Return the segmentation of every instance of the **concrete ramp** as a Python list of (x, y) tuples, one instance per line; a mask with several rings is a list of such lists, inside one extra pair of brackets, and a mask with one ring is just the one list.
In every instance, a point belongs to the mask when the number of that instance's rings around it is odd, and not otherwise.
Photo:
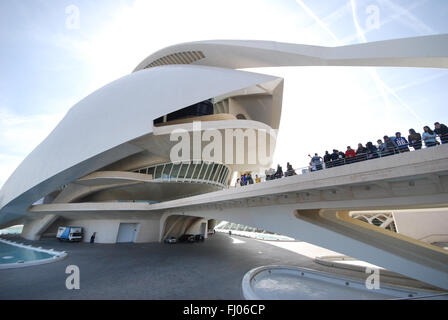
[(399, 273), (434, 285), (446, 289), (448, 288), (448, 252), (440, 248), (369, 224), (350, 217), (348, 211), (328, 210), (297, 210), (294, 215), (301, 220), (337, 233), (353, 241), (347, 241), (345, 248), (341, 248), (341, 251), (349, 255), (378, 265), (385, 268)]

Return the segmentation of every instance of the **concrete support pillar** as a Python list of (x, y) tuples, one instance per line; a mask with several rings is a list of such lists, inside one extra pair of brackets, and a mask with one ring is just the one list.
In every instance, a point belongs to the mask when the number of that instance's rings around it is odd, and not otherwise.
[(49, 214), (37, 219), (33, 219), (25, 220), (24, 226), (22, 232), (20, 236), (28, 240), (39, 240), (41, 236), (48, 228), (58, 217), (57, 215), (53, 214)]
[(216, 224), (216, 220), (214, 219), (209, 219), (208, 222), (208, 229), (211, 230), (215, 228)]

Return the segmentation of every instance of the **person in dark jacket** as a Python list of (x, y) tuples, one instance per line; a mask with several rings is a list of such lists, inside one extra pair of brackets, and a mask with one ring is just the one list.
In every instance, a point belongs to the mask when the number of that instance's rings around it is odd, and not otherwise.
[(243, 175), (241, 175), (240, 181), (240, 185), (243, 186), (245, 186), (247, 184), (246, 179), (246, 177), (244, 173)]
[(332, 167), (341, 165), (342, 163), (343, 162), (339, 160), (339, 151), (337, 149), (333, 149), (333, 153), (330, 155), (331, 159), (331, 165)]
[(360, 161), (367, 160), (367, 150), (360, 142), (358, 145), (358, 149), (356, 151), (356, 161)]
[(408, 137), (409, 145), (415, 149), (413, 150), (418, 150), (422, 148), (422, 141), (421, 134), (416, 132), (413, 128), (409, 129), (409, 133)]
[(250, 173), (247, 175), (247, 178), (248, 184), (253, 184), (254, 182), (252, 177)]
[(377, 147), (373, 145), (373, 143), (369, 141), (366, 145), (367, 153), (367, 159), (371, 159), (378, 158), (378, 151)]
[(393, 140), (388, 136), (385, 136), (383, 137), (386, 151), (381, 155), (386, 156), (392, 155), (398, 152), (397, 147)]
[(439, 136), (442, 143), (443, 144), (448, 143), (448, 127), (445, 125), (438, 122), (436, 122), (434, 123), (435, 127), (434, 132)]
[(96, 232), (94, 232), (91, 237), (90, 239), (90, 243), (94, 243), (96, 235)]
[(275, 174), (275, 178), (278, 179), (283, 177), (283, 171), (281, 166), (279, 165), (278, 164), (277, 170)]
[(296, 173), (292, 166), (288, 161), (287, 163), (287, 171), (285, 173), (285, 177), (287, 176), (291, 176), (296, 175)]
[(326, 168), (330, 168), (331, 166), (331, 156), (328, 151), (325, 151), (325, 154), (323, 158), (325, 165)]

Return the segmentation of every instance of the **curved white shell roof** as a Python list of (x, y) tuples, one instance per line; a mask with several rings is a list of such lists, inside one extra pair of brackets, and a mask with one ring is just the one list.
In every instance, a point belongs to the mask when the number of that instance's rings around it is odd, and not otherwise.
[(150, 64), (172, 64), (185, 62), (197, 65), (205, 65), (236, 69), (262, 67), (295, 66), (381, 66), (414, 67), (448, 68), (448, 34), (435, 35), (382, 41), (336, 47), (328, 47), (266, 41), (244, 40), (222, 40), (191, 42), (176, 45), (165, 48), (151, 55), (142, 61), (133, 72), (147, 68)]
[(50, 192), (72, 181), (104, 166), (141, 150), (137, 147), (126, 143), (134, 139), (152, 132), (154, 119), (168, 113), (213, 97), (278, 79), (268, 75), (211, 67), (183, 65), (154, 68), (131, 74), (115, 81), (94, 92), (72, 107), (63, 119), (44, 141), (29, 154), (6, 182), (0, 192), (0, 224), (22, 217), (30, 205)]

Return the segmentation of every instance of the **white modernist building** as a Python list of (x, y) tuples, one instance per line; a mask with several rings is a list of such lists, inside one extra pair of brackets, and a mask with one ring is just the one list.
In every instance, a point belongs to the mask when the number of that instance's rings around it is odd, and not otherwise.
[[(96, 242), (106, 243), (159, 241), (168, 236), (178, 236), (184, 233), (205, 233), (214, 218), (257, 227), (301, 239), (443, 287), (448, 287), (447, 255), (443, 251), (402, 238), (372, 231), (359, 233), (360, 226), (346, 225), (349, 219), (341, 213), (317, 212), (316, 209), (372, 209), (447, 205), (448, 150), (444, 145), (431, 150), (414, 151), (412, 157), (402, 154), (386, 159), (370, 160), (368, 166), (360, 163), (315, 173), (247, 187), (243, 190), (227, 189), (233, 173), (264, 169), (272, 164), (268, 161), (249, 161), (249, 155), (260, 153), (261, 145), (259, 135), (254, 143), (243, 144), (243, 161), (236, 161), (238, 150), (234, 146), (231, 158), (227, 146), (236, 140), (235, 136), (225, 134), (226, 130), (250, 129), (256, 134), (267, 131), (268, 156), (272, 156), (281, 114), (283, 79), (235, 69), (258, 67), (281, 66), (376, 66), (448, 68), (448, 35), (436, 35), (337, 47), (323, 47), (263, 41), (205, 41), (181, 44), (162, 49), (143, 60), (132, 73), (105, 86), (77, 103), (51, 133), (17, 168), (0, 191), (0, 228), (24, 223), (23, 237), (34, 240), (45, 234), (54, 234), (59, 225), (73, 225), (85, 227), (86, 241), (96, 231)], [(200, 123), (199, 143), (204, 149), (212, 139), (201, 134), (207, 131), (220, 132), (224, 139), (218, 146), (220, 155), (196, 157), (193, 146), (188, 152), (190, 161), (173, 162), (171, 152), (179, 141), (172, 138), (172, 132), (180, 132), (194, 141), (198, 131), (196, 123)], [(422, 188), (422, 196), (417, 198), (409, 186)], [(369, 232), (380, 240), (370, 243), (366, 236)], [(407, 163), (406, 168), (393, 171), (400, 163)], [(400, 244), (406, 249), (397, 253)], [(400, 184), (412, 180), (405, 188)]]

